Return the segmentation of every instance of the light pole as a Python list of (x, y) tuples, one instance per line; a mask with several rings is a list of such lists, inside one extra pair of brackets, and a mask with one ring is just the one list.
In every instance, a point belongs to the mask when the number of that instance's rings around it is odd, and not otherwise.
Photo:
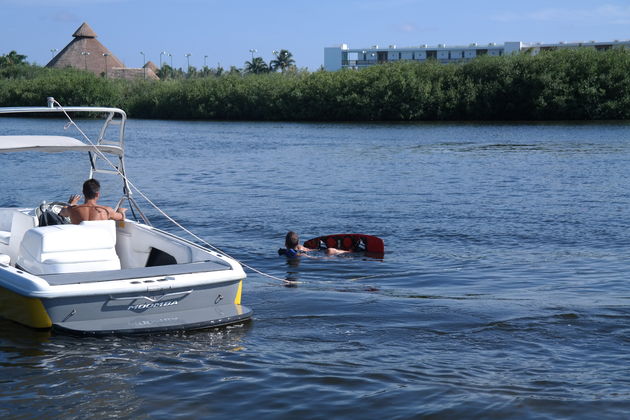
[(167, 52), (165, 51), (161, 51), (160, 54), (160, 69), (162, 66), (162, 57), (163, 55), (167, 55)]
[(139, 53), (143, 56), (143, 62), (142, 66), (144, 74), (144, 79), (146, 79), (146, 59), (144, 51)]
[(204, 67), (207, 67), (207, 61), (208, 55), (204, 55)]
[(252, 59), (252, 63), (254, 58), (254, 53), (258, 52), (257, 51), (256, 49), (249, 49), (249, 52), (251, 53)]
[(191, 55), (191, 53), (186, 53), (185, 56), (187, 59), (187, 72), (189, 76), (190, 74), (190, 68), (189, 59)]
[(172, 59), (173, 55), (170, 53), (168, 53), (168, 55), (170, 58), (170, 64), (172, 70), (173, 67), (173, 57)]
[(108, 69), (107, 58), (109, 55), (108, 53), (104, 53), (101, 55), (103, 55), (105, 62), (105, 78), (109, 77), (108, 76)]
[(84, 56), (85, 68), (86, 71), (87, 69), (87, 56), (91, 55), (90, 54), (90, 52), (82, 51), (81, 54), (82, 55)]
[(54, 58), (54, 55), (55, 57), (57, 50), (58, 52), (58, 49), (54, 48), (50, 50), (52, 57), (50, 58)]

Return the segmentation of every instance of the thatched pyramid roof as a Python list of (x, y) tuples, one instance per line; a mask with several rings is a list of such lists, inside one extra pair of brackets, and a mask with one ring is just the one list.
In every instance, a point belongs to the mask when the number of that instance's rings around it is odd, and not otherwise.
[(152, 61), (148, 61), (143, 67), (144, 68), (152, 70), (155, 74), (156, 72), (157, 74), (158, 68)]
[(73, 34), (74, 39), (45, 66), (47, 67), (64, 68), (69, 67), (86, 70), (90, 71), (98, 75), (109, 72), (115, 67), (119, 68), (125, 65), (96, 39), (97, 35), (87, 23), (83, 23)]
[(72, 36), (76, 38), (82, 37), (91, 38), (95, 38), (97, 37), (96, 33), (93, 30), (88, 24), (84, 22), (73, 34)]

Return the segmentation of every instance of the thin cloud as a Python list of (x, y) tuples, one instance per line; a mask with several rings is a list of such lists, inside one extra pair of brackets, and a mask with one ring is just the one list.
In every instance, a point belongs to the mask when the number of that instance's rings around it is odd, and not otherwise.
[(530, 21), (549, 22), (604, 22), (610, 24), (627, 24), (630, 20), (630, 6), (621, 6), (608, 4), (591, 9), (568, 9), (548, 8), (525, 13), (505, 12), (496, 14), (491, 18), (496, 21), (503, 22)]
[[(85, 5), (86, 0), (55, 0), (53, 3), (49, 0), (0, 0), (0, 3), (9, 4), (27, 7), (36, 6), (55, 7), (57, 8), (70, 6)], [(116, 3), (129, 2), (132, 0), (89, 0), (92, 4), (97, 3), (103, 4), (112, 3)]]
[(389, 26), (394, 30), (405, 33), (420, 33), (435, 32), (440, 28), (433, 26), (419, 26), (416, 24), (409, 22), (405, 22), (407, 23), (402, 23)]
[(409, 5), (413, 5), (425, 2), (422, 0), (369, 0), (367, 1), (359, 1), (354, 3), (354, 6), (356, 9), (372, 11), (389, 10), (394, 10), (402, 8)]
[(54, 14), (50, 16), (50, 20), (57, 22), (65, 23), (68, 22), (75, 22), (80, 21), (80, 17), (79, 17), (75, 14), (71, 12), (66, 11), (62, 11)]
[(398, 28), (400, 31), (408, 33), (416, 32), (417, 31), (417, 27), (414, 24), (410, 23), (402, 23)]

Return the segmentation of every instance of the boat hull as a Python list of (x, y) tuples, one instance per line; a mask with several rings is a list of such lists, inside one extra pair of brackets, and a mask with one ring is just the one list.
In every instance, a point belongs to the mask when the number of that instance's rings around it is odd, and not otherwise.
[(37, 298), (29, 297), (24, 296), (2, 287), (0, 287), (0, 317), (11, 320), (26, 326), (42, 329), (52, 327), (52, 322), (43, 304), (41, 299)]
[(174, 331), (193, 330), (225, 326), (249, 320), (252, 315), (252, 310), (242, 305), (230, 304), (217, 307), (201, 308), (165, 313), (147, 313), (113, 319), (99, 319), (96, 324), (93, 320), (60, 322), (53, 324), (53, 328), (62, 332), (85, 335), (152, 334)]
[(0, 289), (0, 297), (5, 296), (0, 305), (0, 316), (36, 328), (52, 327), (58, 330), (81, 334), (97, 335), (116, 334), (142, 334), (180, 330), (198, 329), (228, 325), (249, 319), (252, 315), (252, 310), (240, 304), (242, 280), (232, 280), (223, 282), (179, 288), (158, 289), (144, 293), (129, 293), (105, 294), (88, 296), (82, 295), (40, 299), (25, 297), (6, 289)]

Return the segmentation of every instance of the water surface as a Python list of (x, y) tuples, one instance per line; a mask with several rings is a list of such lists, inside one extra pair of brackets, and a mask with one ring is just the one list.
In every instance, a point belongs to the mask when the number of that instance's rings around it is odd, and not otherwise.
[[(627, 281), (630, 264), (629, 238), (630, 124), (449, 124), (391, 125), (131, 121), (127, 131), (127, 169), (133, 182), (176, 220), (243, 262), (278, 277), (300, 282), (292, 287), (251, 272), (245, 284), (243, 302), (255, 310), (253, 321), (227, 328), (141, 337), (79, 338), (34, 330), (0, 320), (0, 416), (16, 418), (100, 418), (116, 416), (146, 418), (468, 418), (624, 418), (630, 408), (630, 302)], [(90, 168), (84, 155), (0, 154), (0, 206), (36, 205), (42, 200), (64, 200), (79, 189)], [(361, 257), (311, 258), (290, 262), (276, 254), (288, 229), (298, 231), (303, 239), (328, 233), (361, 232), (382, 237), (387, 252), (382, 260)], [(64, 123), (53, 120), (0, 119), (0, 134), (19, 134), (33, 129), (61, 135)], [(120, 194), (120, 186), (103, 176), (105, 203), (113, 205)], [(177, 232), (152, 210), (147, 211), (159, 227)], [(91, 122), (83, 122), (87, 132), (95, 131)]]

